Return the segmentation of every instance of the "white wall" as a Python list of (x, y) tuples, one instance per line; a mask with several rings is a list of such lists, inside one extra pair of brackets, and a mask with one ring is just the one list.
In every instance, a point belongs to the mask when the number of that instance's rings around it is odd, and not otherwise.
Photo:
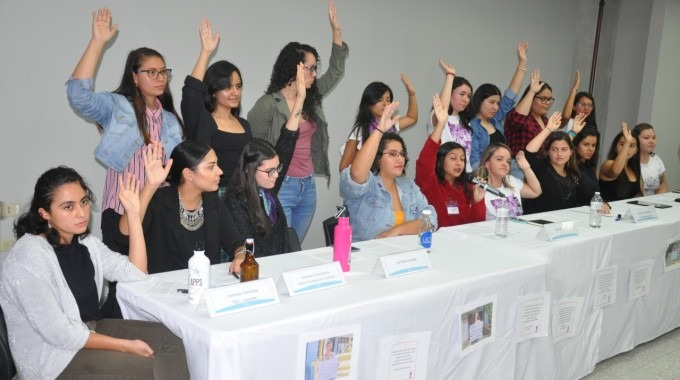
[[(336, 0), (344, 38), (351, 48), (345, 78), (323, 103), (330, 125), (332, 182), (327, 190), (323, 179), (316, 180), (319, 198), (316, 215), (303, 247), (308, 248), (324, 245), (320, 224), (341, 201), (338, 194), (337, 151), (350, 129), (363, 88), (371, 81), (380, 80), (391, 85), (397, 100), (406, 100), (405, 90), (399, 79), (400, 72), (408, 73), (416, 87), (421, 117), (416, 127), (403, 134), (414, 160), (426, 136), (425, 123), (429, 111), (431, 95), (440, 90), (443, 76), (437, 65), (438, 58), (443, 57), (476, 86), (487, 81), (505, 89), (516, 66), (516, 44), (527, 39), (530, 45), (528, 71), (540, 66), (544, 77), (553, 87), (557, 100), (554, 109), (560, 109), (569, 90), (575, 69), (580, 69), (584, 77), (582, 87), (586, 88), (597, 12), (597, 0), (566, 1), (516, 0), (499, 2), (494, 0), (427, 0), (416, 2), (399, 2), (384, 0), (365, 2)], [(101, 197), (105, 169), (94, 160), (92, 152), (99, 139), (96, 128), (76, 115), (66, 101), (64, 84), (86, 46), (91, 30), (91, 11), (105, 4), (100, 1), (75, 0), (55, 2), (42, 1), (37, 11), (35, 2), (0, 1), (0, 200), (27, 203), (37, 176), (49, 167), (61, 164), (73, 166), (89, 181), (97, 195)], [(308, 43), (319, 49), (323, 64), (330, 52), (331, 36), (325, 0), (258, 1), (236, 0), (194, 2), (169, 0), (111, 3), (114, 21), (120, 25), (120, 33), (104, 55), (96, 81), (96, 90), (111, 90), (117, 86), (128, 50), (144, 45), (155, 48), (165, 55), (168, 66), (174, 70), (171, 86), (178, 107), (182, 80), (192, 69), (199, 47), (197, 30), (201, 16), (208, 16), (222, 36), (220, 47), (214, 59), (228, 59), (240, 67), (244, 81), (243, 109), (246, 113), (266, 88), (274, 60), (282, 46), (292, 39)], [(11, 236), (11, 220), (0, 221), (0, 237)], [(99, 235), (99, 213), (93, 215), (93, 231)], [(407, 172), (413, 176), (414, 161)]]

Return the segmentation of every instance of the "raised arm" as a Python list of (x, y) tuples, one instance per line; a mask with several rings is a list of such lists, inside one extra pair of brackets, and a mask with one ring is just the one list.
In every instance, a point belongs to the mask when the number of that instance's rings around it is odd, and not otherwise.
[(523, 151), (519, 151), (515, 158), (518, 166), (523, 172), (525, 176), (524, 180), (525, 184), (520, 191), (520, 196), (523, 198), (536, 198), (541, 195), (542, 191), (541, 185), (535, 174), (531, 168), (530, 164), (526, 159)]
[(206, 18), (202, 18), (201, 25), (199, 29), (199, 35), (201, 43), (201, 49), (198, 58), (191, 74), (192, 77), (202, 81), (204, 77), (209, 60), (219, 43), (220, 34), (217, 32), (213, 35), (210, 22)]
[[(632, 147), (631, 148), (631, 143), (635, 141), (628, 127), (626, 122), (622, 122), (621, 127), (622, 132), (625, 142), (623, 146), (614, 159), (605, 161), (602, 166), (600, 172), (600, 178), (606, 181), (612, 181), (617, 179), (620, 174), (624, 171), (628, 161), (628, 153)], [(618, 145), (618, 140), (613, 143)]]
[(418, 119), (418, 108), (416, 94), (415, 90), (410, 80), (406, 74), (401, 73), (401, 79), (405, 86), (408, 94), (408, 106), (406, 115), (400, 119), (400, 130), (406, 129), (410, 127), (416, 123)]
[(518, 113), (525, 116), (529, 115), (534, 97), (540, 90), (543, 85), (543, 82), (540, 82), (540, 69), (537, 69), (532, 72), (530, 85), (529, 90), (526, 94), (520, 101), (514, 110)]
[(343, 44), (341, 28), (335, 5), (333, 0), (329, 0), (328, 7), (329, 20), (332, 28), (332, 40), (334, 45), (342, 46)]
[(142, 272), (147, 273), (147, 258), (145, 241), (142, 226), (142, 220), (140, 214), (140, 190), (139, 183), (135, 176), (129, 173), (125, 173), (125, 178), (120, 174), (118, 178), (119, 190), (118, 197), (124, 208), (128, 227), (129, 237), (129, 261)]
[(370, 174), (370, 170), (378, 149), (383, 134), (392, 127), (399, 118), (399, 115), (392, 117), (393, 114), (399, 106), (400, 102), (396, 101), (388, 105), (383, 112), (377, 128), (372, 132), (367, 140), (363, 144), (362, 148), (357, 154), (350, 168), (350, 175), (352, 180), (358, 184), (362, 184), (366, 182)]
[(435, 94), (432, 98), (434, 114), (433, 112), (433, 121), (435, 118), (438, 122), (434, 125), (434, 129), (429, 138), (433, 141), (438, 144), (440, 143), (442, 133), (447, 121), (448, 108), (442, 100), (440, 100), (440, 97)]
[[(450, 99), (452, 95), (453, 88), (453, 84), (455, 77), (456, 72), (452, 65), (446, 63), (443, 59), (439, 59), (439, 63), (441, 67), (445, 73), (445, 81), (441, 91), (440, 97), (441, 103), (447, 105), (447, 112), (448, 110), (448, 106), (450, 103)], [(433, 113), (432, 120), (432, 125), (436, 127), (438, 121)], [(448, 111), (447, 114), (448, 117)]]
[(573, 109), (574, 100), (580, 84), (580, 71), (576, 70), (575, 78), (571, 89), (565, 102), (562, 113), (562, 123), (561, 127), (563, 127), (567, 124), (571, 117)]
[(304, 63), (300, 62), (297, 66), (296, 79), (296, 97), (294, 105), (291, 109), (289, 117), (286, 124), (286, 128), (291, 131), (296, 131), (298, 130), (302, 112), (303, 104), (306, 97), (306, 89), (304, 75)]
[(517, 48), (518, 64), (515, 72), (511, 80), (508, 88), (516, 94), (518, 93), (522, 84), (524, 75), (526, 71), (527, 67), (527, 57), (526, 53), (528, 48), (528, 44), (525, 40), (519, 44)]
[(529, 142), (526, 147), (526, 151), (533, 153), (537, 153), (540, 149), (542, 145), (549, 135), (558, 129), (561, 121), (561, 113), (556, 111), (552, 115), (549, 119), (546, 127)]
[(72, 77), (76, 79), (82, 79), (93, 78), (98, 64), (105, 46), (115, 35), (118, 29), (118, 24), (111, 25), (111, 11), (107, 8), (102, 8), (93, 13), (92, 36), (80, 60), (74, 70)]

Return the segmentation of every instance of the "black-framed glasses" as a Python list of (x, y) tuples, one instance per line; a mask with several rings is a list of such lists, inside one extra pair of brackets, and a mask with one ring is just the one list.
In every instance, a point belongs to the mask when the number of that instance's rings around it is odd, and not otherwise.
[(304, 69), (308, 70), (311, 73), (309, 74), (317, 73), (319, 68), (319, 66), (317, 65), (312, 65), (308, 66), (304, 66)]
[(392, 158), (395, 159), (399, 157), (406, 159), (408, 158), (407, 153), (403, 151), (389, 150), (390, 151), (385, 151), (380, 154), (385, 155), (387, 155)]
[(535, 96), (534, 99), (536, 99), (540, 101), (541, 103), (548, 104), (553, 103), (555, 99), (554, 97), (543, 97)]
[(155, 69), (137, 70), (136, 72), (137, 74), (142, 73), (147, 73), (148, 77), (151, 79), (157, 79), (159, 75), (165, 79), (166, 79), (171, 75), (172, 69), (166, 69), (168, 68), (160, 70)]
[(276, 174), (280, 173), (282, 169), (282, 164), (280, 164), (275, 168), (271, 168), (266, 170), (256, 169), (258, 171), (262, 172), (267, 173), (269, 178), (274, 178)]

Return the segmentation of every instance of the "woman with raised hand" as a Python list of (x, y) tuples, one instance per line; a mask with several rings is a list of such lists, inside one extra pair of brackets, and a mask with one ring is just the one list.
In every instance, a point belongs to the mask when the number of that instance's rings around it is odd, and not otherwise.
[[(511, 152), (513, 159), (519, 151), (524, 150), (527, 146), (539, 133), (545, 129), (548, 122), (547, 113), (554, 101), (552, 94), (552, 88), (546, 83), (540, 81), (540, 70), (536, 69), (532, 74), (530, 84), (525, 90), (520, 101), (515, 108), (507, 114), (505, 124), (505, 130), (506, 144), (511, 148)], [(513, 161), (512, 174), (519, 178), (522, 178), (522, 173)]]
[(129, 258), (113, 251), (89, 233), (89, 222), (94, 196), (82, 177), (73, 169), (62, 166), (47, 170), (37, 181), (29, 210), (17, 219), (15, 226), (17, 242), (5, 259), (0, 274), (0, 301), (8, 329), (9, 342), (19, 379), (83, 378), (96, 379), (114, 377), (148, 379), (185, 379), (189, 377), (183, 343), (160, 323), (126, 320), (102, 319), (100, 304), (105, 295), (103, 291), (104, 281), (139, 281), (146, 278), (147, 256), (140, 216), (139, 183), (130, 173), (118, 178), (118, 198), (129, 217), (127, 227), (130, 232)]
[(487, 82), (478, 87), (473, 96), (471, 114), (475, 115), (470, 122), (472, 130), (472, 143), (469, 155), (471, 167), (476, 168), (480, 163), (480, 157), (488, 145), (493, 142), (505, 143), (504, 128), (503, 123), (506, 115), (514, 105), (527, 68), (527, 56), (528, 42), (521, 42), (517, 48), (518, 64), (508, 87), (502, 95), (498, 87)]
[[(520, 169), (524, 174), (524, 182), (510, 174), (511, 161), (510, 156), (510, 149), (507, 145), (497, 142), (492, 142), (482, 154), (480, 164), (476, 171), (475, 175), (491, 186), (499, 190), (504, 194), (510, 217), (517, 217), (523, 214), (521, 198), (537, 198), (542, 192), (541, 185), (522, 151), (517, 154), (516, 161)], [(486, 220), (493, 220), (496, 216), (496, 209), (502, 199), (498, 196), (486, 191), (485, 197), (486, 209)]]
[(643, 195), (653, 195), (668, 192), (668, 185), (665, 173), (665, 167), (661, 159), (654, 151), (656, 144), (656, 135), (652, 126), (647, 123), (642, 123), (635, 126), (632, 132), (634, 136), (638, 137), (640, 145), (640, 155), (641, 177), (643, 181)]
[[(197, 243), (203, 243), (206, 255), (212, 264), (220, 263), (220, 251), (224, 250), (231, 259), (244, 242), (244, 238), (238, 231), (226, 206), (216, 193), (222, 172), (217, 163), (217, 155), (208, 145), (191, 140), (186, 140), (175, 147), (165, 168), (162, 163), (163, 146), (158, 143), (149, 145), (143, 155), (147, 181), (140, 194), (141, 214), (148, 255), (148, 265), (149, 273), (154, 273), (185, 269)], [(117, 240), (118, 244), (125, 245), (128, 240), (129, 231), (127, 227), (127, 221), (130, 216), (126, 214), (121, 218)], [(167, 180), (171, 186), (159, 187)]]
[(434, 130), (423, 146), (416, 164), (416, 183), (437, 213), (439, 227), (451, 226), (485, 220), (485, 191), (478, 186), (473, 186), (465, 181), (466, 158), (465, 149), (458, 143), (450, 141), (440, 145), (442, 132), (447, 126), (447, 108), (437, 95), (433, 95), (433, 107), (437, 122)]
[(102, 206), (102, 238), (106, 245), (117, 250), (113, 240), (117, 230), (119, 220), (124, 211), (123, 207), (116, 195), (118, 193), (117, 180), (119, 174), (127, 171), (133, 174), (143, 187), (145, 180), (142, 155), (145, 145), (160, 141), (167, 150), (165, 155), (166, 159), (172, 150), (183, 138), (183, 125), (175, 110), (169, 85), (171, 69), (167, 68), (163, 56), (155, 50), (144, 47), (133, 50), (128, 55), (119, 87), (112, 92), (93, 92), (96, 69), (105, 47), (117, 34), (118, 24), (111, 25), (111, 13), (106, 7), (93, 13), (92, 37), (85, 51), (67, 84), (67, 92), (69, 103), (77, 113), (86, 118), (94, 120), (103, 130), (102, 138), (94, 153), (97, 160), (104, 164), (107, 169)]
[[(594, 193), (582, 179), (573, 153), (574, 149), (571, 137), (565, 132), (557, 131), (561, 121), (561, 116), (560, 112), (555, 112), (545, 124), (544, 128), (528, 143), (525, 150), (525, 156), (541, 185), (542, 191), (541, 195), (534, 199), (524, 198), (522, 202), (525, 214), (530, 214), (588, 205)], [(542, 145), (546, 146), (543, 155), (538, 156)]]
[(640, 153), (637, 139), (628, 128), (627, 123), (623, 122), (621, 126), (621, 132), (618, 133), (613, 140), (606, 160), (602, 165), (599, 176), (599, 183), (603, 199), (610, 201), (628, 199), (641, 195)]
[[(298, 65), (297, 84), (297, 97), (289, 118), (277, 142), (276, 148), (268, 141), (256, 138), (247, 143), (240, 156), (235, 169), (235, 173), (230, 182), (225, 201), (233, 219), (242, 236), (254, 239), (257, 255), (261, 257), (290, 252), (290, 243), (288, 234), (286, 217), (277, 195), (292, 157), (303, 105), (306, 93), (304, 71), (302, 63)], [(245, 253), (240, 253), (235, 256), (229, 271), (240, 273), (240, 263), (245, 259)]]
[(191, 74), (186, 77), (182, 91), (182, 97), (181, 108), (187, 132), (187, 138), (210, 145), (214, 150), (217, 156), (220, 168), (223, 172), (220, 182), (219, 191), (220, 198), (224, 199), (228, 185), (244, 146), (252, 139), (250, 124), (244, 119), (240, 117), (242, 88), (243, 83), (240, 71), (234, 64), (225, 60), (217, 61), (208, 67), (208, 63), (219, 43), (220, 33), (213, 33), (210, 22), (203, 17), (199, 31), (201, 49), (198, 58)]
[(386, 107), (377, 127), (364, 142), (351, 165), (341, 172), (340, 185), (340, 192), (351, 215), (350, 221), (353, 229), (353, 242), (402, 235), (413, 235), (418, 233), (420, 216), (424, 209), (432, 210), (436, 222), (436, 212), (413, 181), (405, 176), (405, 168), (408, 162), (407, 150), (402, 138), (396, 134), (387, 132), (399, 119), (399, 115), (393, 116), (400, 102), (393, 102)]
[[(363, 142), (377, 126), (380, 118), (386, 107), (392, 102), (393, 96), (392, 90), (385, 84), (381, 82), (372, 82), (367, 86), (363, 92), (353, 128), (350, 133), (346, 142), (340, 149), (342, 157), (339, 166), (340, 172), (351, 164)], [(406, 87), (409, 101), (406, 116), (402, 117), (390, 130), (391, 133), (397, 133), (410, 127), (416, 123), (418, 118), (418, 108), (415, 90), (408, 77), (402, 73), (401, 78)]]
[(275, 145), (280, 133), (280, 129), (287, 121), (297, 96), (295, 82), (297, 66), (302, 61), (305, 71), (306, 96), (302, 111), (302, 119), (299, 126), (300, 135), (296, 143), (291, 165), (280, 190), (279, 195), (289, 226), (294, 228), (300, 240), (304, 240), (316, 208), (316, 198), (315, 175), (323, 175), (330, 180), (330, 170), (328, 156), (328, 145), (329, 141), (328, 126), (322, 107), (322, 100), (342, 78), (349, 49), (342, 39), (340, 24), (333, 0), (329, 0), (328, 11), (333, 34), (333, 41), (328, 71), (317, 79), (319, 67), (319, 56), (316, 49), (306, 44), (291, 42), (282, 49), (274, 65), (269, 86), (265, 94), (258, 99), (248, 115), (254, 137), (262, 138)]
[(574, 82), (569, 94), (565, 102), (562, 113), (562, 122), (560, 130), (567, 132), (571, 131), (574, 123), (575, 117), (580, 114), (585, 115), (585, 126), (597, 130), (597, 125), (595, 111), (595, 102), (593, 96), (587, 92), (577, 92), (580, 84), (580, 74), (577, 69)]

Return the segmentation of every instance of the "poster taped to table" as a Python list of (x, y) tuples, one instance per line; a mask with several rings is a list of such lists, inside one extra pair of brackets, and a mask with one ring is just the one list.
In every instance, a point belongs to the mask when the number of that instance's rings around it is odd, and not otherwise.
[(346, 282), (339, 262), (335, 262), (287, 271), (283, 272), (279, 281), (279, 285), (284, 284), (278, 288), (284, 287), (291, 297), (305, 293), (308, 293), (344, 285)]
[(380, 341), (380, 348), (377, 372), (372, 378), (379, 379), (425, 379), (427, 376), (427, 370), (428, 354), (431, 336), (431, 331), (423, 331), (408, 334), (385, 336)]
[(541, 292), (520, 297), (520, 305), (518, 310), (517, 325), (517, 342), (521, 342), (532, 338), (548, 336), (549, 330), (550, 304), (550, 292)]
[(646, 295), (650, 292), (652, 267), (655, 260), (650, 259), (641, 261), (631, 267), (629, 281), (629, 299), (632, 300)]
[(618, 271), (618, 265), (614, 265), (610, 267), (601, 269), (596, 272), (595, 279), (595, 290), (594, 288), (595, 296), (593, 302), (593, 307), (596, 308), (607, 306), (616, 302), (616, 295)]
[(358, 362), (360, 350), (360, 342), (361, 324), (352, 324), (299, 335), (298, 341), (297, 372), (296, 379), (305, 379), (328, 380), (334, 379), (351, 380), (358, 379)]
[(568, 220), (570, 221), (565, 221), (552, 223), (544, 225), (541, 229), (536, 236), (537, 239), (542, 240), (555, 241), (578, 236), (579, 233), (577, 229), (573, 220)]
[(372, 272), (380, 275), (384, 275), (386, 278), (395, 277), (427, 270), (431, 269), (431, 265), (427, 251), (424, 249), (417, 249), (415, 250), (380, 256), (376, 263)]
[(269, 277), (263, 279), (234, 284), (220, 287), (207, 289), (204, 294), (210, 315), (212, 317), (245, 311), (280, 303), (278, 294), (273, 278)]
[(665, 253), (664, 268), (664, 272), (672, 271), (680, 268), (680, 240), (676, 240), (669, 243), (668, 247)]
[(561, 299), (555, 302), (552, 319), (552, 327), (553, 343), (556, 343), (564, 339), (575, 336), (580, 328), (582, 317), (582, 313), (584, 297), (573, 297)]
[(496, 312), (497, 296), (495, 296), (486, 297), (456, 308), (457, 314), (457, 321), (453, 321), (455, 327), (458, 323), (459, 329), (453, 328), (454, 335), (452, 342), (457, 343), (457, 347), (454, 347), (454, 352), (460, 347), (461, 358), (476, 350), (486, 345), (495, 341)]

